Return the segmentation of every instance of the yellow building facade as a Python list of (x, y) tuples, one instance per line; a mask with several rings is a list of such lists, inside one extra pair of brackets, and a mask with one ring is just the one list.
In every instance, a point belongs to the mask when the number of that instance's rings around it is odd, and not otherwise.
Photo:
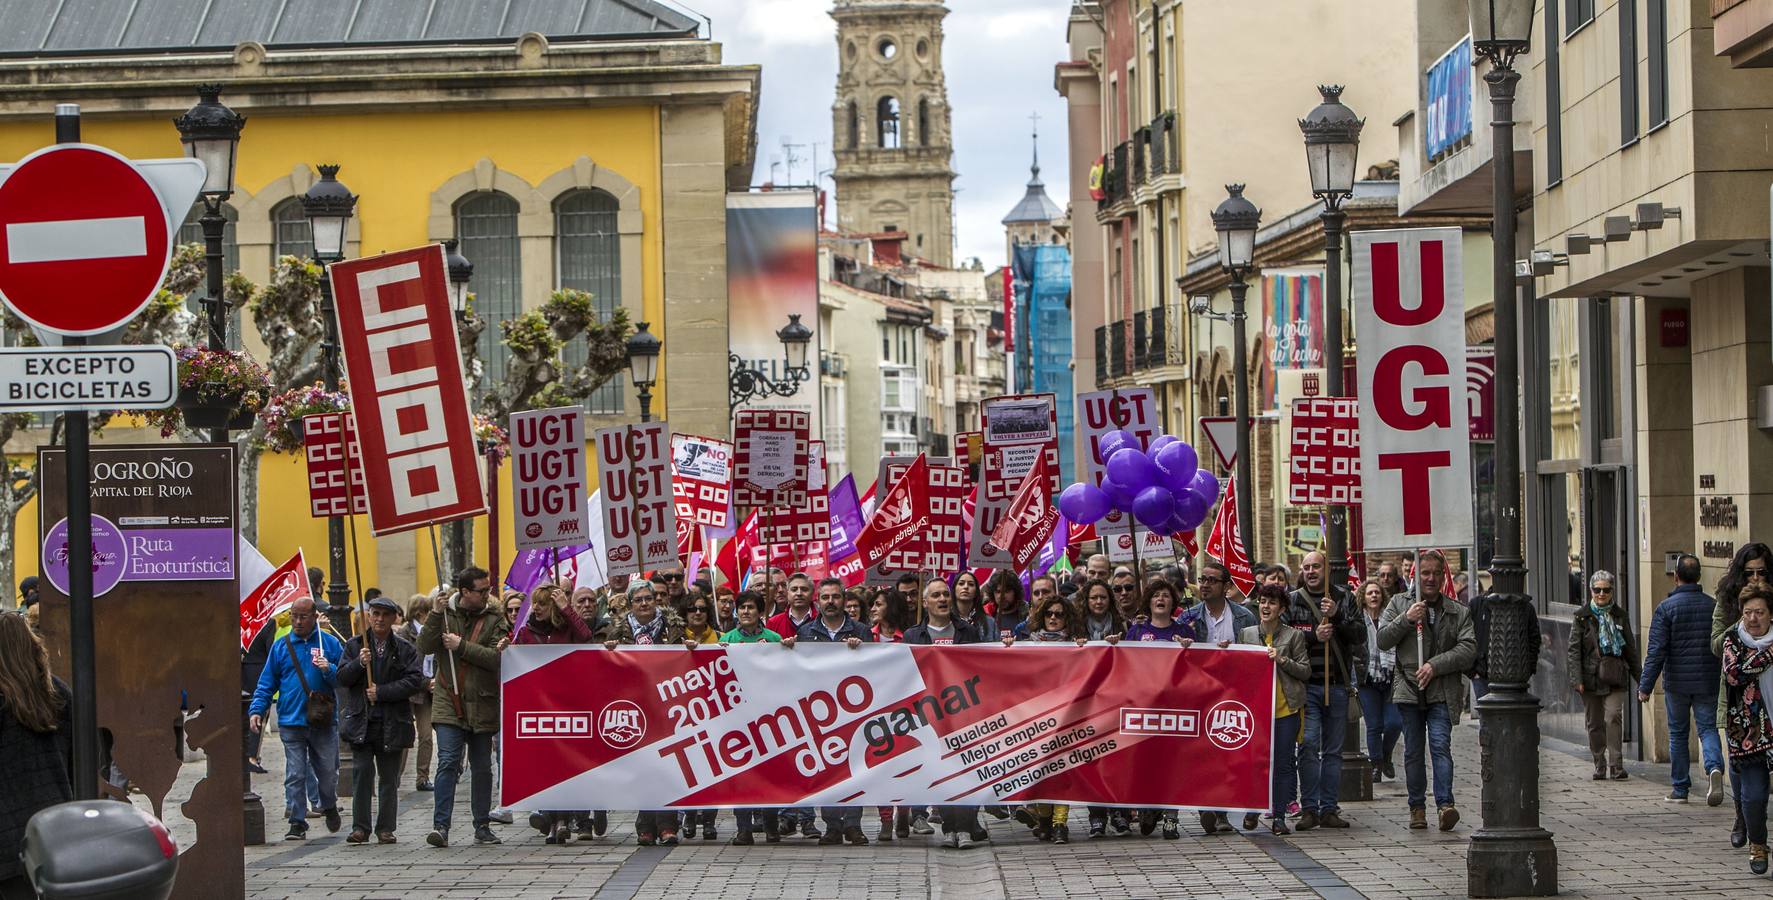
[[(574, 272), (593, 270), (599, 303), (651, 324), (664, 348), (652, 412), (682, 432), (727, 435), (724, 195), (748, 183), (754, 151), (758, 68), (721, 65), (720, 46), (699, 37), (692, 23), (654, 36), (545, 35), (306, 49), (246, 41), (226, 49), (144, 54), (104, 50), (76, 57), (0, 60), (0, 159), (15, 160), (52, 141), (54, 103), (80, 103), (84, 139), (134, 158), (176, 157), (184, 152), (171, 119), (195, 103), (198, 82), (223, 84), (223, 102), (248, 118), (239, 146), (230, 253), (245, 275), (262, 284), (280, 253), (300, 251), (307, 231), (297, 201), (325, 163), (342, 166), (337, 177), (360, 197), (347, 237), (347, 257), (394, 251), (460, 236), (467, 215), (473, 215), (482, 253), (472, 288), (483, 297), (501, 290), (509, 308), (479, 307), (496, 342), (498, 319), (540, 306), (559, 287), (579, 287)], [(298, 455), (263, 455), (256, 498), (257, 546), (274, 564), (303, 549), (310, 565), (326, 566), (326, 520), (309, 517), (305, 465)], [(398, 597), (437, 583), (440, 535), (424, 530), (375, 540), (362, 517), (355, 523), (360, 572), (349, 573), (355, 593), (371, 585)], [(590, 402), (588, 430), (639, 418), (626, 374)], [(39, 542), (34, 502), (16, 520), (17, 576), (36, 573)], [(500, 471), (499, 545), (508, 564), (512, 546), (509, 469)], [(95, 444), (156, 441), (158, 433), (117, 422)], [(9, 442), (6, 454), (28, 462), (48, 429), (36, 429)], [(477, 562), (488, 563), (487, 518), (475, 520)], [(262, 359), (268, 355), (248, 319), (244, 347)], [(487, 381), (503, 376), (489, 363)]]

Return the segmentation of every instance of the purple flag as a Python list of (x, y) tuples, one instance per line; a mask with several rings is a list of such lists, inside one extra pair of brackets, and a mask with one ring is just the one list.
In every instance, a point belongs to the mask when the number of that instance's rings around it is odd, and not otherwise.
[(858, 552), (853, 540), (865, 528), (853, 475), (847, 475), (828, 493), (828, 505), (830, 522), (829, 561), (835, 563)]

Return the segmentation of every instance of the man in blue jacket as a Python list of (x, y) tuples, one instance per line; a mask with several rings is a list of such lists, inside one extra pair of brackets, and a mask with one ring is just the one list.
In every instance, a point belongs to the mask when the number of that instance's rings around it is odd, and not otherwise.
[(249, 726), (255, 733), (260, 731), (273, 694), (277, 695), (278, 732), (285, 750), (286, 816), (291, 824), (285, 840), (304, 840), (307, 832), (305, 783), (311, 771), (318, 779), (320, 803), (329, 832), (337, 832), (343, 824), (337, 806), (338, 732), (336, 714), (327, 716), (323, 725), (309, 723), (310, 691), (332, 696), (344, 647), (338, 639), (319, 628), (315, 601), (303, 597), (290, 606), (291, 632), (272, 646), (258, 681), (249, 712)]
[(1700, 588), (1700, 561), (1691, 554), (1680, 555), (1675, 568), (1676, 586), (1654, 611), (1638, 694), (1639, 702), (1647, 702), (1659, 676), (1664, 676), (1664, 695), (1668, 724), (1672, 790), (1666, 798), (1667, 802), (1686, 803), (1691, 784), (1688, 742), (1689, 710), (1698, 727), (1703, 761), (1708, 778), (1707, 804), (1716, 807), (1724, 801), (1723, 757), (1716, 713), (1720, 660), (1710, 652), (1709, 642), (1715, 601)]

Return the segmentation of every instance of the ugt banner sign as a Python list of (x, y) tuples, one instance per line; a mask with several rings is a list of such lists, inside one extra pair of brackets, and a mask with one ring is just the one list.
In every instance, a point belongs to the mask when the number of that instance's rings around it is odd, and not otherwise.
[[(523, 809), (773, 807), (823, 805), (1065, 803), (1199, 808), (1259, 812), (1269, 809), (1274, 667), (1261, 648), (1123, 644), (990, 646), (828, 645), (735, 644), (721, 648), (512, 646), (502, 660), (501, 804)], [(1153, 771), (1189, 773), (1187, 778), (1149, 777)]]
[(516, 535), (516, 547), (519, 551), (580, 545), (589, 539), (590, 529), (586, 491), (587, 482), (583, 411), (581, 407), (559, 407), (511, 414), (511, 437)]
[(1473, 511), (1467, 414), (1461, 232), (1457, 227), (1358, 232), (1353, 235), (1352, 281), (1357, 315), (1361, 494), (1368, 498), (1388, 498), (1393, 502), (1368, 502), (1363, 507), (1364, 546), (1367, 550), (1470, 545), (1473, 540)]
[(601, 478), (607, 571), (610, 576), (683, 568), (677, 552), (677, 525), (671, 487), (668, 425), (660, 422), (597, 429), (595, 442)]
[(330, 264), (327, 269), (335, 298), (342, 359), (349, 382), (368, 495), (368, 511), (373, 533), (379, 536), (486, 513), (486, 506), (462, 371), (455, 317), (449, 303), (447, 274), (442, 245), (429, 246)]

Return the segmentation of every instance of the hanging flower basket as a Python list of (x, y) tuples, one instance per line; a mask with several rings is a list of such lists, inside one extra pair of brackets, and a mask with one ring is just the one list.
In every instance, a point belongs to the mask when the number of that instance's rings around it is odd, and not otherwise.
[(510, 455), (510, 448), (508, 435), (505, 429), (489, 418), (478, 414), (472, 414), (474, 436), (477, 442), (477, 447), (481, 455), (489, 457), (496, 463)]
[(294, 388), (272, 397), (258, 416), (264, 425), (263, 449), (275, 453), (289, 453), (300, 452), (303, 446), (303, 417), (310, 415), (343, 412), (350, 410), (348, 386), (342, 384), (339, 391), (329, 391), (319, 382), (307, 386)]
[(180, 390), (171, 409), (147, 411), (143, 414), (148, 423), (159, 427), (163, 437), (170, 437), (182, 426), (201, 429), (226, 428), (237, 430), (250, 429), (258, 411), (264, 406), (269, 387), (269, 375), (266, 369), (245, 352), (185, 347), (177, 350)]

